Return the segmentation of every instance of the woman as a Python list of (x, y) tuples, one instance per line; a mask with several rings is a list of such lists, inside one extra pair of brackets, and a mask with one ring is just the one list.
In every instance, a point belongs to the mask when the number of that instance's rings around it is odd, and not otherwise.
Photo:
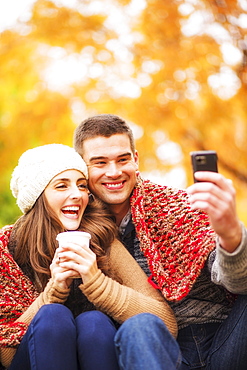
[[(20, 158), (11, 178), (11, 189), (23, 214), (13, 226), (7, 226), (0, 231), (0, 264), (1, 268), (0, 287), (0, 363), (11, 370), (47, 369), (72, 370), (77, 369), (104, 370), (119, 369), (115, 352), (114, 339), (118, 326), (134, 315), (147, 312), (160, 317), (175, 337), (177, 328), (173, 313), (158, 291), (149, 284), (144, 273), (127, 251), (116, 239), (115, 226), (103, 205), (89, 197), (87, 186), (87, 167), (81, 157), (70, 147), (60, 144), (49, 144), (26, 151)], [(58, 247), (56, 237), (59, 232), (81, 230), (91, 234), (90, 248), (70, 242), (66, 246)]]

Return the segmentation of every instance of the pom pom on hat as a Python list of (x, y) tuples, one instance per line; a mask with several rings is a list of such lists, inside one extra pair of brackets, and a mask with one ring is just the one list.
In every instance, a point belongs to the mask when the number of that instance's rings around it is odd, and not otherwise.
[(12, 193), (17, 200), (17, 204), (23, 213), (27, 213), (31, 208), (49, 183), (55, 176), (64, 171), (74, 169), (82, 172), (86, 179), (88, 177), (87, 166), (79, 154), (71, 147), (61, 144), (49, 144), (30, 149), (28, 150), (21, 155), (17, 167), (13, 170), (10, 186)]

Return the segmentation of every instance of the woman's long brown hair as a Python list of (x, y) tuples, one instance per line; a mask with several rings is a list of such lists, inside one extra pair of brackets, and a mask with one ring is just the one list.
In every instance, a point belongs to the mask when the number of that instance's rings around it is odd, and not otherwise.
[[(56, 235), (60, 232), (66, 231), (63, 226), (53, 211), (49, 206), (43, 192), (31, 210), (23, 216), (15, 223), (11, 237), (10, 244), (15, 259), (18, 264), (31, 279), (36, 286), (38, 290), (42, 291), (50, 278), (50, 266), (57, 246)], [(87, 232), (91, 234), (90, 248), (96, 253), (98, 266), (103, 271), (107, 273), (108, 269), (107, 258), (107, 250), (110, 246), (116, 235), (116, 227), (111, 215), (104, 204), (97, 199), (91, 200), (91, 197), (89, 203), (84, 213), (79, 230)]]

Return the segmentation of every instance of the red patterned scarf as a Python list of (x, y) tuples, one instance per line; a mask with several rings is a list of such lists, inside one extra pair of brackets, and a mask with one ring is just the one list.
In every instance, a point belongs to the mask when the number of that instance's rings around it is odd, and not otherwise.
[(20, 322), (16, 322), (16, 320), (31, 304), (38, 295), (31, 282), (23, 273), (12, 257), (8, 250), (8, 244), (11, 231), (11, 226), (0, 229), (0, 347), (14, 347), (18, 346), (27, 329), (27, 324)]
[(201, 211), (192, 211), (188, 199), (188, 195), (184, 190), (180, 190), (151, 183), (149, 180), (143, 180), (139, 177), (131, 199), (131, 211), (133, 220), (143, 253), (147, 257), (152, 275), (162, 293), (167, 300), (180, 300), (188, 294), (201, 271), (209, 254), (215, 247), (215, 233), (211, 228), (207, 215)]

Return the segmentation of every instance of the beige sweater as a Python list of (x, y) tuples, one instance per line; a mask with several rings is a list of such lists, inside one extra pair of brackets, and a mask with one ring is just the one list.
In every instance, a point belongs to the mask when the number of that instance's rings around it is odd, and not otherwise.
[[(80, 284), (80, 289), (95, 306), (99, 310), (107, 314), (121, 324), (130, 317), (140, 313), (151, 313), (156, 315), (162, 319), (173, 336), (176, 337), (177, 333), (177, 324), (173, 312), (159, 291), (153, 288), (149, 283), (146, 275), (137, 263), (122, 244), (116, 240), (111, 246), (109, 253), (109, 258), (110, 266), (114, 280), (99, 270), (97, 274), (89, 281), (85, 284)], [(58, 303), (64, 303), (68, 297), (69, 289), (63, 290), (56, 287), (54, 282), (51, 278), (45, 289), (24, 313), (19, 317), (17, 321), (29, 324), (43, 304)], [(12, 348), (0, 348), (0, 360), (5, 367), (11, 366), (10, 365), (16, 350)]]

